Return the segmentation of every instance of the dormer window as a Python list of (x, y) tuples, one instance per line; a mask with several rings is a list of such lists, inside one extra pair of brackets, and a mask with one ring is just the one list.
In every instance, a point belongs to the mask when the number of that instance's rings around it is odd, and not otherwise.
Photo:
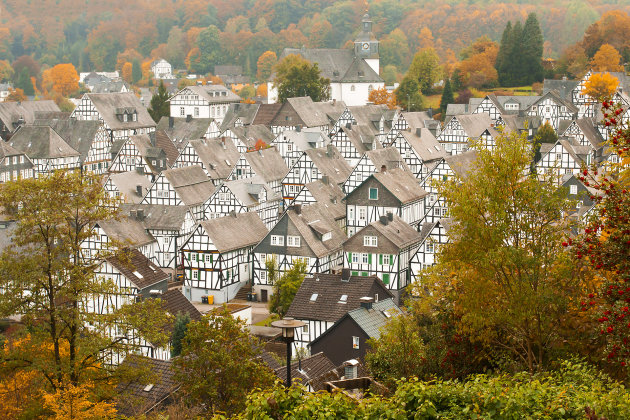
[(132, 115), (132, 121), (135, 121), (133, 122), (137, 121), (137, 113), (134, 112)]
[(125, 112), (125, 114), (123, 114), (123, 122), (127, 122), (128, 120), (128, 116)]

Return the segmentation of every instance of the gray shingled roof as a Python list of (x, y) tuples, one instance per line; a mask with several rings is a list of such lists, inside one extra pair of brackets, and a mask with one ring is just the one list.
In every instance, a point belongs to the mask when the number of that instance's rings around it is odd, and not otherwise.
[(203, 203), (215, 192), (216, 188), (210, 179), (206, 175), (201, 166), (197, 165), (183, 167), (165, 170), (163, 174), (184, 204), (188, 206), (197, 205)]
[[(300, 233), (304, 241), (315, 255), (320, 258), (340, 249), (346, 237), (345, 233), (325, 206), (321, 203), (317, 203), (306, 206), (302, 206), (299, 214), (292, 208), (286, 211), (283, 217), (288, 217)], [(321, 241), (321, 235), (331, 232), (331, 238), (325, 241)]]
[[(360, 307), (360, 298), (368, 296), (372, 297), (371, 292), (376, 282), (376, 287), (381, 289), (378, 293), (381, 299), (394, 298), (391, 293), (377, 276), (351, 276), (348, 281), (341, 281), (341, 274), (325, 274), (319, 273), (305, 279), (296, 294), (286, 315), (298, 319), (305, 319), (335, 322), (348, 312)], [(339, 303), (340, 296), (347, 295), (346, 303)], [(313, 294), (317, 294), (316, 300), (312, 300)]]
[(54, 130), (48, 126), (24, 126), (11, 137), (9, 144), (16, 149), (23, 152), (32, 159), (43, 159), (80, 156), (79, 152), (74, 149)]
[(395, 197), (404, 205), (405, 204), (421, 200), (424, 197), (428, 194), (419, 184), (419, 180), (411, 173), (401, 168), (396, 168), (383, 172), (375, 172), (372, 176), (379, 182)]
[(268, 187), (262, 178), (258, 176), (248, 178), (240, 179), (226, 182), (225, 185), (235, 196), (242, 205), (249, 207), (257, 206), (260, 202), (252, 195), (252, 191), (262, 189), (266, 190), (267, 196), (267, 201), (271, 201), (275, 199), (280, 199), (281, 197)]
[(446, 159), (446, 161), (449, 166), (459, 177), (464, 178), (466, 177), (472, 168), (472, 163), (476, 160), (477, 152), (473, 150), (455, 155), (449, 156)]
[(354, 310), (348, 312), (348, 316), (353, 319), (360, 328), (371, 338), (376, 339), (380, 338), (382, 327), (383, 329), (391, 317), (401, 315), (402, 312), (398, 306), (396, 306), (392, 299), (386, 299), (374, 303), (371, 310), (360, 307)]
[(106, 260), (120, 272), (139, 289), (145, 289), (171, 277), (152, 262), (139, 251), (135, 249), (131, 249), (123, 252), (123, 254), (107, 258)]
[[(121, 194), (125, 196), (129, 203), (140, 203), (148, 190), (152, 184), (148, 177), (135, 171), (126, 172), (111, 174), (109, 178)], [(137, 187), (142, 186), (142, 195), (137, 195)]]
[(345, 182), (345, 181), (353, 170), (335, 146), (330, 144), (326, 147), (315, 149), (306, 150), (307, 156), (312, 160), (316, 167), (323, 175), (328, 176), (331, 182), (339, 184)]
[[(89, 93), (85, 94), (91, 101), (108, 127), (115, 130), (122, 129), (133, 129), (151, 127), (155, 127), (155, 123), (149, 114), (147, 110), (142, 104), (137, 96), (132, 92), (126, 92), (122, 93)], [(117, 110), (122, 108), (127, 109), (134, 109), (137, 113), (137, 120), (124, 122), (119, 120), (116, 114)]]
[(226, 216), (214, 219), (203, 221), (200, 223), (206, 233), (219, 252), (223, 253), (255, 245), (261, 241), (267, 235), (268, 230), (256, 212), (245, 212), (243, 213), (236, 213)]
[(328, 143), (329, 141), (325, 134), (320, 131), (305, 131), (285, 130), (275, 138), (281, 137), (293, 144), (294, 150), (305, 151), (314, 148), (317, 143), (322, 142)]
[(188, 122), (186, 118), (178, 118), (163, 116), (157, 124), (157, 130), (161, 130), (165, 132), (171, 140), (177, 145), (185, 145), (185, 140), (199, 139), (203, 137), (207, 131), (213, 119), (209, 118), (194, 118)]
[(24, 119), (25, 124), (32, 124), (36, 118), (36, 112), (61, 112), (58, 106), (51, 100), (43, 100), (41, 101), (6, 102), (0, 102), (0, 119), (7, 128), (12, 132), (14, 128), (13, 123), (17, 122), (20, 118)]
[(261, 177), (266, 183), (282, 180), (287, 174), (289, 170), (284, 160), (275, 147), (269, 147), (269, 148), (248, 152), (243, 155), (251, 167), (255, 174)]
[(202, 86), (188, 86), (179, 91), (176, 95), (187, 89), (198, 95), (212, 104), (213, 103), (240, 102), (241, 98), (229, 89), (223, 85), (206, 85)]
[(147, 229), (164, 230), (181, 230), (183, 226), (188, 209), (184, 206), (155, 205), (153, 204), (122, 204), (119, 211), (123, 214), (131, 214), (132, 211), (143, 210), (144, 214), (143, 224)]
[(543, 95), (551, 91), (556, 91), (564, 100), (568, 101), (572, 101), (572, 92), (578, 85), (580, 81), (574, 80), (563, 80), (545, 79), (543, 82)]
[(346, 206), (343, 200), (345, 194), (339, 185), (329, 182), (326, 183), (322, 180), (318, 180), (307, 184), (305, 186), (317, 202), (324, 207), (327, 212), (336, 220), (342, 219), (346, 217)]
[(91, 121), (77, 120), (73, 118), (60, 119), (37, 120), (34, 124), (41, 125), (47, 125), (51, 127), (65, 140), (68, 145), (79, 152), (81, 162), (84, 162), (95, 139), (98, 131), (101, 125), (100, 121)]
[[(336, 367), (330, 359), (328, 359), (322, 351), (316, 354), (291, 363), (291, 372), (292, 382), (298, 382), (305, 386), (311, 381), (332, 370)], [(286, 382), (286, 366), (283, 366), (273, 369), (277, 377), (284, 383)]]
[(253, 104), (237, 103), (233, 103), (229, 105), (227, 112), (224, 117), (220, 129), (223, 131), (234, 126), (234, 122), (238, 119), (245, 125), (251, 125), (261, 105), (257, 103)]
[(203, 139), (190, 141), (190, 145), (195, 149), (195, 151), (203, 163), (210, 178), (215, 180), (225, 179), (230, 175), (238, 160), (240, 155), (233, 141), (227, 137), (207, 140)]
[(428, 128), (420, 128), (420, 137), (416, 133), (403, 130), (400, 133), (412, 148), (419, 156), (423, 162), (429, 162), (437, 159), (441, 159), (447, 156), (446, 152)]
[[(317, 63), (322, 76), (329, 79), (333, 82), (359, 81), (357, 71), (362, 70), (365, 74), (360, 80), (363, 82), (382, 82), (382, 79), (369, 66), (363, 59), (354, 57), (354, 51), (350, 49), (309, 49), (303, 48), (299, 49), (293, 48), (285, 48), (281, 54), (280, 60), (290, 54), (300, 55), (305, 59), (313, 63)], [(365, 65), (356, 63), (362, 61)]]
[(18, 150), (13, 147), (7, 142), (0, 140), (0, 159), (10, 156), (23, 155), (24, 153)]
[(365, 154), (379, 172), (384, 165), (388, 169), (401, 168), (406, 171), (410, 171), (408, 167), (397, 149), (393, 147), (387, 147), (366, 152)]
[(141, 221), (124, 216), (122, 216), (117, 220), (113, 219), (100, 221), (96, 224), (101, 227), (111, 240), (121, 243), (121, 247), (130, 246), (139, 247), (146, 244), (154, 242), (155, 240), (146, 230)]
[(373, 144), (376, 143), (376, 149), (382, 148), (382, 146), (376, 137), (377, 133), (369, 127), (364, 125), (351, 125), (350, 128), (346, 127), (341, 127), (342, 131), (346, 134), (348, 140), (355, 148), (359, 154), (362, 154), (373, 149)]
[(459, 115), (455, 116), (462, 127), (467, 136), (472, 138), (476, 138), (480, 136), (483, 132), (493, 124), (491, 119), (489, 115), (485, 113), (481, 113), (477, 114), (471, 114)]
[(112, 81), (98, 82), (94, 83), (91, 92), (94, 93), (121, 93), (125, 88), (127, 92), (130, 90), (126, 83), (120, 79), (116, 81)]
[(270, 144), (274, 140), (275, 136), (270, 130), (269, 128), (263, 125), (249, 125), (247, 126), (230, 128), (230, 131), (236, 135), (248, 148), (253, 148), (258, 140), (263, 140), (266, 144)]
[(386, 226), (379, 219), (362, 228), (354, 235), (346, 240), (343, 246), (345, 251), (375, 253), (375, 247), (368, 247), (364, 246), (363, 237), (367, 232), (377, 231), (384, 240), (379, 240), (379, 252), (394, 254), (407, 247), (420, 243), (422, 239), (418, 231), (400, 218), (394, 214), (392, 222), (388, 220)]
[(402, 116), (409, 126), (411, 130), (415, 130), (415, 128), (426, 128), (425, 121), (428, 120), (432, 120), (432, 118), (425, 110), (420, 112), (401, 112)]

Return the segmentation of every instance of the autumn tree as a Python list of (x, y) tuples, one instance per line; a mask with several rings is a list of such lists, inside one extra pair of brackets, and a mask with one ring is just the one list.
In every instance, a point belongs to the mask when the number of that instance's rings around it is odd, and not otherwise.
[(426, 48), (417, 52), (415, 55), (407, 73), (407, 76), (415, 78), (418, 82), (420, 90), (424, 93), (429, 95), (433, 90), (433, 86), (442, 78), (442, 69), (440, 65), (440, 60), (434, 48)]
[(6, 82), (12, 79), (14, 74), (14, 71), (9, 62), (5, 60), (0, 60), (0, 81)]
[(257, 80), (264, 82), (268, 81), (272, 73), (272, 69), (277, 63), (277, 57), (274, 51), (266, 51), (258, 58), (257, 63)]
[(607, 72), (605, 73), (593, 73), (587, 80), (584, 85), (584, 88), (581, 93), (595, 99), (599, 102), (602, 102), (611, 99), (619, 85), (619, 80)]
[(389, 109), (394, 109), (396, 106), (396, 98), (393, 92), (389, 92), (386, 87), (381, 87), (383, 88), (374, 89), (369, 93), (368, 97), (368, 101), (374, 104), (378, 105), (383, 104), (387, 105)]
[[(11, 238), (12, 247), (7, 247), (0, 257), (0, 317), (4, 318), (20, 314), (24, 328), (17, 330), (11, 340), (21, 340), (21, 346), (10, 347), (0, 358), (0, 371), (7, 373), (25, 372), (34, 374), (41, 379), (43, 395), (52, 395), (54, 400), (70, 397), (74, 390), (80, 391), (81, 398), (91, 404), (98, 404), (102, 396), (111, 392), (114, 378), (105, 365), (108, 353), (124, 355), (140, 350), (124, 338), (132, 329), (153, 344), (165, 346), (169, 337), (163, 332), (168, 321), (165, 317), (161, 301), (154, 299), (124, 305), (118, 309), (111, 309), (107, 315), (95, 313), (85, 305), (97, 295), (108, 295), (120, 293), (111, 281), (95, 276), (101, 261), (86, 259), (81, 247), (81, 243), (93, 235), (92, 228), (96, 222), (113, 216), (111, 208), (114, 203), (104, 192), (98, 177), (72, 172), (58, 171), (49, 176), (1, 184), (0, 203), (8, 216), (16, 223)], [(100, 256), (122, 255), (114, 249), (101, 251)], [(115, 338), (110, 335), (112, 330), (118, 330), (120, 336)]]
[(602, 72), (604, 71), (609, 72), (619, 72), (623, 71), (623, 66), (620, 64), (621, 60), (621, 56), (613, 46), (609, 44), (603, 44), (596, 53), (590, 63), (593, 71)]
[(132, 83), (133, 81), (132, 72), (133, 74), (133, 64), (130, 62), (125, 62), (122, 67), (121, 71), (121, 75), (122, 79), (128, 83)]
[(49, 75), (52, 82), (52, 89), (63, 97), (67, 97), (74, 92), (78, 90), (79, 86), (78, 85), (79, 77), (74, 66), (70, 63), (65, 64), (59, 64), (51, 68)]
[(164, 85), (163, 81), (160, 81), (160, 84), (158, 88), (157, 93), (152, 96), (148, 110), (149, 113), (155, 122), (158, 123), (162, 117), (170, 115), (170, 106), (168, 101), (169, 95)]
[(557, 192), (556, 180), (550, 175), (539, 177), (528, 172), (533, 155), (526, 136), (512, 133), (498, 136), (495, 147), (489, 150), (480, 142), (474, 142), (473, 147), (477, 150), (475, 159), (466, 173), (438, 184), (439, 194), (445, 198), (454, 225), (449, 233), (450, 243), (440, 248), (439, 263), (426, 273), (421, 282), (423, 290), (429, 290), (427, 301), (442, 300), (454, 308), (458, 317), (458, 330), (469, 334), (472, 340), (490, 347), (497, 353), (506, 353), (531, 372), (544, 370), (549, 362), (552, 349), (562, 345), (561, 324), (579, 312), (572, 305), (588, 287), (578, 265), (571, 262), (562, 245), (568, 222), (558, 217), (569, 209), (569, 201)]
[(199, 33), (196, 44), (198, 51), (196, 56), (189, 61), (190, 65), (190, 70), (196, 73), (205, 74), (211, 72), (216, 64), (219, 64), (219, 60), (221, 55), (221, 46), (219, 37), (220, 31), (216, 26), (210, 25)]
[(422, 110), (423, 104), (423, 98), (418, 81), (414, 78), (407, 76), (405, 76), (399, 86), (394, 92), (396, 98), (396, 102), (402, 106), (407, 111), (418, 111)]
[(409, 42), (406, 35), (400, 28), (396, 28), (380, 41), (379, 46), (379, 52), (382, 66), (393, 65), (399, 68), (404, 68), (408, 65), (410, 58)]
[(261, 83), (256, 89), (256, 95), (260, 97), (267, 97), (268, 93), (268, 88), (266, 83)]
[[(273, 293), (269, 301), (269, 311), (282, 317), (286, 314), (295, 296), (305, 277), (307, 270), (307, 266), (305, 261), (301, 259), (294, 262), (293, 266), (281, 276), (273, 283)], [(269, 264), (275, 264), (275, 260), (270, 260)]]
[(313, 101), (318, 102), (328, 100), (330, 95), (330, 80), (321, 76), (317, 63), (311, 63), (299, 56), (290, 54), (278, 63), (275, 68), (276, 75), (274, 81), (274, 85), (278, 90), (278, 97), (279, 101), (284, 102), (288, 98), (309, 96)]
[(139, 82), (142, 78), (142, 72), (141, 65), (139, 60), (133, 60), (132, 63), (132, 83), (135, 84)]
[(182, 384), (181, 390), (190, 404), (202, 407), (210, 415), (219, 412), (230, 414), (238, 413), (246, 407), (246, 397), (249, 392), (257, 388), (265, 388), (273, 384), (275, 376), (259, 358), (262, 348), (260, 342), (245, 330), (245, 322), (235, 317), (224, 307), (215, 309), (198, 321), (193, 321), (188, 324), (186, 334), (182, 343), (182, 351), (181, 356), (173, 360), (176, 379)]
[(20, 73), (15, 86), (17, 89), (21, 89), (24, 94), (30, 96), (34, 95), (34, 88), (31, 79), (28, 75), (28, 73), (26, 70), (22, 70)]
[(550, 121), (546, 121), (537, 131), (533, 141), (534, 158), (532, 162), (532, 169), (535, 169), (535, 163), (539, 161), (541, 157), (540, 148), (543, 143), (554, 144), (558, 139), (558, 135), (554, 129), (549, 122)]
[(26, 101), (27, 99), (26, 95), (25, 95), (23, 90), (19, 88), (9, 90), (9, 94), (5, 99), (5, 101), (10, 102), (19, 102)]

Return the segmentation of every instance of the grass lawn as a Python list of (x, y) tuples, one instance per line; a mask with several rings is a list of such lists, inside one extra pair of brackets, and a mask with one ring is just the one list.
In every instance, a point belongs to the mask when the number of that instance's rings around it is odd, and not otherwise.
[(425, 96), (424, 99), (424, 108), (439, 108), (440, 104), (441, 96), (441, 94), (435, 94), (437, 95)]

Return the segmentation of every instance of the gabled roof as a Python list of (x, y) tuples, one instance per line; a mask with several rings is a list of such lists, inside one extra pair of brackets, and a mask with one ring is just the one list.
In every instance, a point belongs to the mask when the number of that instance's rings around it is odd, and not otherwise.
[[(416, 229), (412, 227), (398, 216), (393, 215), (393, 220), (388, 220), (384, 222), (377, 220), (362, 228), (354, 235), (347, 239), (344, 244), (344, 251), (373, 253), (376, 252), (394, 254), (406, 248), (420, 243), (422, 238)], [(364, 246), (363, 236), (367, 233), (371, 233), (375, 231), (380, 235), (379, 248)]]
[(374, 142), (376, 144), (376, 149), (382, 148), (382, 146), (378, 140), (374, 131), (367, 126), (361, 125), (352, 125), (349, 127), (341, 127), (341, 129), (346, 135), (347, 139), (355, 148), (359, 154), (362, 154), (373, 149)]
[(299, 131), (291, 130), (285, 130), (277, 135), (273, 142), (281, 138), (293, 144), (294, 150), (304, 151), (315, 148), (317, 147), (317, 143), (328, 143), (329, 140), (325, 134), (318, 130), (316, 131), (307, 131), (303, 130)]
[[(332, 370), (336, 367), (331, 360), (325, 356), (323, 352), (318, 353), (313, 355), (291, 363), (291, 373), (292, 381), (297, 381), (306, 386), (310, 381), (319, 377)], [(282, 366), (274, 369), (274, 371), (277, 377), (286, 384), (286, 366)]]
[(455, 117), (462, 127), (468, 137), (475, 138), (479, 137), (486, 129), (492, 126), (492, 121), (489, 115), (485, 113), (480, 113), (478, 114), (474, 114), (456, 115)]
[(18, 150), (13, 147), (7, 142), (0, 140), (0, 159), (10, 156), (24, 155), (24, 153)]
[(186, 140), (198, 139), (203, 138), (209, 127), (214, 120), (210, 118), (194, 118), (189, 121), (185, 118), (178, 118), (163, 116), (157, 124), (157, 130), (162, 131), (169, 137), (174, 144), (176, 144), (178, 149), (183, 149)]
[(425, 110), (420, 112), (401, 112), (402, 116), (405, 120), (412, 131), (417, 128), (426, 128), (426, 120), (433, 120), (431, 116)]
[(168, 274), (163, 271), (146, 257), (139, 251), (135, 249), (125, 250), (123, 255), (106, 258), (106, 261), (113, 266), (139, 289), (145, 289), (170, 278)]
[(399, 135), (403, 136), (407, 142), (418, 155), (423, 162), (429, 162), (438, 159), (442, 159), (448, 156), (446, 152), (428, 128), (420, 128), (420, 137), (416, 133), (403, 130)]
[(113, 81), (106, 81), (98, 82), (94, 83), (91, 92), (94, 93), (119, 93), (125, 91), (130, 91), (129, 86), (122, 80)]
[[(342, 274), (326, 274), (318, 273), (311, 277), (305, 278), (297, 292), (286, 315), (298, 319), (305, 319), (335, 322), (348, 312), (360, 307), (360, 299), (367, 296), (374, 297), (371, 293), (374, 288), (378, 289), (379, 299), (394, 298), (391, 293), (377, 276), (350, 276), (349, 281), (342, 281)], [(346, 303), (339, 303), (341, 295), (347, 295)]]
[(604, 145), (604, 140), (601, 134), (597, 129), (594, 122), (592, 118), (583, 118), (575, 120), (576, 125), (579, 127), (585, 137), (589, 142), (593, 148), (598, 149)]
[[(121, 194), (125, 196), (131, 203), (140, 203), (148, 190), (152, 184), (148, 177), (135, 171), (127, 171), (129, 172), (115, 173), (110, 175), (109, 178)], [(142, 195), (137, 194), (137, 187), (141, 185)]]
[(472, 168), (472, 164), (473, 164), (477, 157), (477, 151), (471, 150), (455, 155), (449, 156), (445, 159), (450, 168), (460, 177), (465, 179), (468, 174)]
[(227, 112), (224, 117), (220, 129), (223, 131), (234, 126), (234, 122), (238, 119), (245, 125), (249, 125), (252, 124), (257, 114), (261, 104), (231, 103), (228, 108)]
[(235, 135), (244, 143), (247, 148), (254, 148), (258, 140), (263, 140), (266, 144), (270, 144), (273, 141), (275, 137), (274, 135), (267, 126), (255, 124), (241, 127), (233, 127), (229, 129)]
[(80, 156), (79, 152), (74, 149), (54, 130), (48, 126), (24, 126), (13, 135), (9, 143), (12, 147), (24, 153), (32, 159), (44, 159)]
[(138, 247), (155, 241), (154, 237), (148, 233), (141, 221), (125, 216), (121, 216), (119, 220), (113, 219), (100, 221), (96, 224), (108, 235), (109, 239), (120, 243), (122, 247), (129, 246)]
[(385, 104), (378, 105), (368, 104), (370, 105), (352, 106), (347, 107), (353, 117), (358, 125), (367, 126), (373, 132), (374, 136), (379, 134), (379, 122), (383, 116), (389, 112), (389, 108)]
[(554, 91), (549, 91), (539, 97), (531, 97), (533, 98), (537, 98), (537, 100), (531, 103), (528, 108), (530, 108), (535, 105), (539, 105), (543, 101), (548, 98), (550, 98), (555, 101), (558, 105), (565, 106), (568, 112), (575, 113), (579, 111), (577, 107), (569, 100), (565, 100), (558, 92)]
[(541, 117), (537, 116), (506, 115), (503, 115), (502, 118), (505, 123), (505, 129), (514, 132), (519, 132), (532, 129), (537, 129), (542, 125), (542, 121)]
[(268, 126), (272, 125), (273, 120), (281, 108), (283, 104), (281, 103), (275, 103), (273, 104), (260, 104), (260, 105), (252, 123), (253, 124), (259, 124), (263, 125)]
[(406, 171), (410, 171), (404, 160), (397, 149), (393, 147), (387, 147), (368, 151), (364, 154), (372, 163), (378, 172), (385, 166), (387, 170), (397, 168), (401, 168)]
[(221, 138), (207, 140), (203, 139), (197, 140), (190, 140), (190, 144), (193, 148), (203, 163), (210, 179), (225, 179), (230, 175), (238, 160), (240, 155), (232, 139)]
[(264, 189), (267, 195), (267, 201), (271, 201), (275, 199), (280, 199), (281, 197), (268, 187), (262, 178), (258, 176), (247, 178), (230, 181), (227, 181), (224, 185), (230, 190), (241, 204), (248, 207), (259, 205), (259, 200), (251, 193), (254, 192), (258, 193)]
[(343, 200), (345, 194), (339, 185), (321, 180), (318, 180), (307, 184), (305, 186), (319, 205), (323, 206), (325, 210), (336, 220), (346, 218), (346, 206)]
[[(331, 82), (347, 82), (346, 74), (350, 68), (357, 68), (355, 62), (354, 51), (350, 49), (309, 49), (303, 48), (299, 49), (293, 48), (285, 48), (281, 55), (280, 60), (290, 54), (300, 55), (305, 59), (313, 63), (317, 63), (322, 76), (331, 80)], [(380, 82), (383, 80), (372, 70), (371, 74), (366, 68), (364, 79), (363, 77), (362, 82)], [(366, 61), (359, 58), (357, 60)]]
[(345, 181), (353, 170), (335, 146), (330, 143), (328, 146), (316, 149), (305, 150), (305, 153), (313, 162), (315, 166), (324, 176), (328, 176), (331, 182), (338, 184), (345, 182)]
[(187, 206), (191, 206), (204, 203), (216, 190), (215, 186), (205, 173), (200, 165), (193, 165), (184, 167), (165, 170), (162, 173), (180, 198)]
[(243, 213), (236, 213), (226, 216), (214, 219), (203, 221), (200, 224), (219, 252), (223, 253), (255, 245), (261, 241), (267, 235), (268, 230), (256, 212), (245, 212)]
[(179, 155), (179, 151), (176, 146), (167, 134), (162, 130), (156, 130), (155, 133), (151, 133), (155, 136), (155, 141), (156, 147), (164, 151), (167, 160), (167, 164), (169, 167), (173, 165)]
[(372, 82), (376, 83), (384, 81), (367, 63), (363, 58), (354, 57), (348, 68), (340, 81), (343, 83), (365, 83)]
[(47, 125), (51, 127), (65, 140), (68, 145), (80, 153), (80, 161), (84, 162), (95, 139), (101, 125), (99, 121), (91, 121), (77, 120), (72, 118), (56, 119), (38, 120), (33, 124), (40, 125)]
[(8, 102), (0, 102), (0, 119), (10, 132), (14, 130), (13, 123), (17, 123), (20, 118), (23, 118), (25, 124), (32, 124), (36, 118), (35, 113), (40, 112), (61, 112), (58, 106), (51, 100), (44, 100), (40, 101)]
[(572, 91), (578, 86), (579, 82), (578, 80), (564, 80), (544, 79), (543, 84), (543, 94), (552, 91), (556, 91), (558, 95), (566, 101), (572, 101)]
[[(402, 205), (420, 200), (428, 194), (419, 184), (419, 180), (411, 173), (401, 168), (396, 168), (383, 172), (377, 172), (371, 175), (373, 177), (397, 199), (398, 199)], [(353, 194), (353, 190), (349, 195)]]
[(575, 139), (571, 138), (566, 139), (560, 138), (558, 141), (563, 147), (571, 156), (576, 162), (582, 162), (586, 163), (587, 156), (591, 151), (590, 147), (586, 146), (581, 146)]
[(247, 152), (243, 155), (252, 168), (255, 174), (259, 176), (267, 183), (282, 180), (287, 174), (289, 170), (284, 160), (275, 147), (271, 147), (255, 151), (251, 151)]
[(184, 206), (155, 205), (153, 204), (122, 204), (120, 207), (120, 213), (129, 215), (134, 212), (141, 209), (144, 213), (143, 224), (146, 229), (165, 230), (171, 230), (178, 231), (182, 229), (185, 220), (186, 214), (189, 210)]
[(188, 86), (177, 92), (174, 96), (178, 95), (187, 89), (211, 103), (241, 102), (241, 98), (229, 89), (223, 85), (208, 85), (200, 86), (194, 85), (196, 86)]
[(181, 314), (188, 315), (192, 321), (196, 321), (201, 320), (202, 316), (198, 309), (183, 295), (180, 289), (170, 289), (162, 294), (161, 298), (165, 303), (165, 307), (166, 311), (174, 316)]
[[(293, 207), (286, 211), (282, 217), (288, 217), (299, 232), (305, 243), (317, 257), (323, 257), (333, 252), (340, 250), (346, 235), (332, 215), (322, 203), (316, 203), (305, 206), (301, 206), (299, 213)], [(324, 233), (331, 233), (331, 238), (325, 241), (321, 240)]]
[(386, 299), (373, 303), (371, 310), (361, 307), (348, 312), (347, 316), (353, 319), (358, 326), (371, 338), (377, 339), (380, 338), (381, 331), (391, 317), (400, 315), (403, 313), (400, 309), (393, 301), (393, 299)]
[[(85, 94), (91, 101), (97, 110), (100, 116), (108, 127), (113, 130), (122, 129), (130, 129), (152, 127), (156, 125), (146, 109), (140, 101), (140, 99), (132, 92), (124, 92), (120, 93), (89, 93)], [(131, 121), (131, 118), (124, 122), (118, 119), (117, 114), (122, 110), (130, 111), (135, 110), (137, 113), (137, 121)]]

